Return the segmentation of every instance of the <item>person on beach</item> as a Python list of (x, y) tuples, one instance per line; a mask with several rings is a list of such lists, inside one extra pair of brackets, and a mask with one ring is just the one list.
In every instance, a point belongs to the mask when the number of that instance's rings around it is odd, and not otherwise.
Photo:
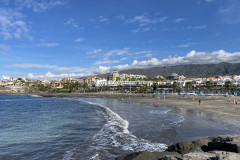
[(201, 100), (199, 100), (199, 105), (201, 105)]
[(235, 105), (237, 105), (237, 99), (235, 99)]

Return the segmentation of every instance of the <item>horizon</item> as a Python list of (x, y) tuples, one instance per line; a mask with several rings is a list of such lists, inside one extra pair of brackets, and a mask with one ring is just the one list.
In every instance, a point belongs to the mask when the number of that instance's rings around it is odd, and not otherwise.
[(25, 77), (31, 79), (60, 79), (66, 77), (71, 77), (75, 78), (99, 74), (105, 74), (115, 70), (120, 71), (124, 70), (194, 64), (216, 64), (224, 62), (231, 63), (240, 63), (240, 34), (239, 30), (240, 26), (240, 2), (237, 0), (196, 0), (192, 1), (184, 0), (180, 1), (176, 0), (171, 1), (165, 0), (129, 0), (117, 1), (105, 0), (101, 2), (94, 0), (89, 1), (87, 0), (78, 1), (70, 0), (41, 0), (37, 2), (33, 0), (0, 0), (0, 59), (1, 64), (0, 69), (0, 79), (5, 79), (11, 77)]

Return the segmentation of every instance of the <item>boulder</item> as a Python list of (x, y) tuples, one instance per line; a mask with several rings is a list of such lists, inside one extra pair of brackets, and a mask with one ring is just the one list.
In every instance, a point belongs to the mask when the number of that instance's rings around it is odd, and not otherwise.
[(240, 160), (240, 137), (228, 137), (224, 138), (224, 137), (215, 136), (215, 137), (202, 138), (196, 141), (186, 142), (177, 143), (177, 144), (169, 146), (167, 150), (164, 152), (154, 152), (152, 153), (147, 151), (145, 152), (138, 152), (123, 156), (117, 158), (116, 160), (209, 160), (207, 159), (216, 160)]
[(138, 152), (126, 155), (116, 158), (116, 160), (158, 160), (158, 159), (153, 153), (146, 151), (142, 152)]

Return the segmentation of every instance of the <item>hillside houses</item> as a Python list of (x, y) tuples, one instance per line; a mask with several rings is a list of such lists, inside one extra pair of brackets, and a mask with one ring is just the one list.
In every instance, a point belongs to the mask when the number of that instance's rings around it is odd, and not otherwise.
[(114, 89), (131, 90), (138, 90), (143, 87), (153, 90), (154, 85), (157, 90), (159, 90), (185, 91), (186, 90), (203, 90), (201, 89), (210, 90), (215, 89), (219, 90), (227, 88), (225, 87), (226, 82), (230, 82), (232, 89), (236, 89), (240, 90), (240, 75), (223, 76), (219, 76), (204, 78), (188, 78), (183, 75), (179, 75), (175, 73), (173, 73), (168, 76), (164, 77), (160, 75), (154, 78), (149, 78), (144, 75), (139, 75), (129, 74), (123, 73), (121, 74), (116, 71), (114, 71), (109, 74), (107, 78), (102, 78), (95, 76), (89, 76), (76, 79), (69, 77), (64, 78), (60, 80), (31, 80), (24, 78), (11, 78), (8, 80), (4, 80), (0, 81), (0, 90), (5, 90), (13, 92), (18, 92), (41, 91), (64, 91), (68, 92), (77, 91), (82, 91), (87, 89), (94, 90), (99, 88), (104, 89), (109, 89), (116, 90)]

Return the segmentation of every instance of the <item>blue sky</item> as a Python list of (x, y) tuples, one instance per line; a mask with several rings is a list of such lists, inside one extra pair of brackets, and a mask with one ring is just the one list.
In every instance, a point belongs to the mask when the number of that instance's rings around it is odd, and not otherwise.
[(4, 79), (11, 77), (25, 77), (33, 79), (58, 79), (69, 76), (76, 77), (102, 73), (107, 73), (113, 70), (120, 70), (138, 68), (147, 68), (159, 66), (164, 66), (184, 64), (202, 64), (226, 62), (236, 63), (240, 63), (240, 1), (236, 0), (101, 0), (13, 0), (0, 0), (0, 78)]

